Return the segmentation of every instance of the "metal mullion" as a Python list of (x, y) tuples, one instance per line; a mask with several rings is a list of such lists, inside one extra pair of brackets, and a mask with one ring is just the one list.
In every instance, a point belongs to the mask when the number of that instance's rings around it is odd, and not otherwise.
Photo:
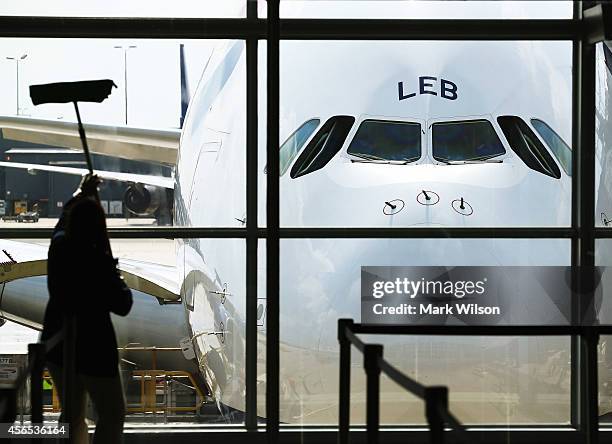
[(279, 0), (267, 0), (267, 21), (268, 25), (267, 46), (267, 176), (267, 201), (266, 284), (267, 288), (266, 339), (266, 425), (267, 439), (269, 443), (277, 443), (279, 439), (279, 323), (279, 175), (279, 23)]
[[(579, 231), (581, 225), (580, 214), (580, 201), (579, 197), (580, 187), (579, 181), (580, 175), (579, 161), (580, 131), (580, 68), (581, 64), (580, 57), (580, 39), (574, 39), (572, 43), (572, 144), (572, 169), (573, 173), (571, 179), (571, 227)], [(582, 354), (580, 337), (576, 335), (570, 338), (570, 422), (576, 429), (580, 429), (581, 419), (580, 415), (581, 409), (580, 395), (581, 391), (581, 373), (580, 358)], [(580, 237), (573, 237), (571, 241), (571, 274), (572, 288), (576, 289), (579, 281), (578, 268), (580, 261)], [(580, 317), (580, 305), (577, 293), (573, 290), (571, 304), (571, 319), (572, 325), (578, 325)], [(579, 21), (582, 17), (582, 7), (581, 2), (575, 2), (573, 6), (573, 18)]]
[(308, 228), (280, 228), (280, 238), (287, 238), (534, 238), (541, 239), (576, 238), (580, 231), (572, 228), (545, 227), (523, 228), (493, 228), (489, 227), (475, 228), (440, 228), (436, 227), (428, 228), (373, 228)]
[[(580, 72), (580, 153), (580, 191), (579, 195), (581, 203), (580, 214), (581, 219), (580, 256), (580, 277), (579, 284), (581, 304), (580, 313), (582, 322), (590, 323), (595, 321), (594, 294), (595, 238), (594, 239), (595, 214), (595, 46), (582, 39), (580, 43), (580, 57), (581, 61)], [(582, 343), (580, 361), (582, 365), (581, 385), (582, 391), (581, 427), (586, 434), (586, 442), (590, 444), (596, 444), (598, 440), (598, 412), (597, 351), (598, 335), (590, 331), (580, 336)]]
[[(257, 430), (257, 317), (258, 285), (257, 280), (258, 236), (258, 143), (258, 40), (255, 36), (246, 39), (246, 169), (246, 228), (247, 232), (246, 245), (246, 287), (245, 376), (245, 400), (246, 420), (245, 424), (248, 431), (253, 432)], [(257, 19), (257, 1), (247, 1), (247, 19)]]
[[(544, 227), (522, 228), (493, 228), (489, 227), (477, 228), (440, 228), (436, 227), (426, 228), (327, 228), (305, 227), (303, 228), (278, 228), (278, 234), (279, 238), (503, 238), (510, 239), (514, 238), (525, 239), (574, 239), (580, 236), (580, 230), (572, 228)], [(117, 239), (139, 239), (148, 238), (152, 239), (161, 238), (171, 239), (180, 238), (220, 238), (224, 239), (237, 238), (246, 239), (249, 235), (249, 228), (207, 227), (153, 227), (151, 228), (108, 228), (109, 237)], [(32, 239), (51, 238), (53, 228), (1, 228), (0, 233), (0, 239)], [(252, 228), (258, 238), (265, 239), (271, 236), (269, 228)]]
[[(581, 21), (570, 19), (461, 19), (297, 19), (284, 19), (280, 21), (282, 39), (314, 39), (321, 40), (334, 39), (357, 40), (372, 39), (435, 40), (571, 40), (582, 33)], [(251, 37), (266, 38), (266, 20), (255, 18), (162, 18), (136, 17), (46, 17), (0, 16), (0, 37), (60, 38), (133, 38), (162, 39), (243, 39)]]
[[(356, 334), (383, 335), (415, 335), (466, 336), (559, 336), (577, 335), (589, 329), (589, 327), (574, 325), (413, 325), (378, 325), (355, 323), (351, 327), (352, 332)], [(608, 334), (612, 333), (612, 325), (602, 325), (591, 328), (603, 334)]]
[(459, 20), (451, 19), (282, 19), (281, 24), (281, 39), (320, 40), (342, 39), (347, 40), (374, 40), (379, 39), (418, 40), (571, 40), (582, 32), (581, 21), (570, 19), (464, 19)]
[[(580, 236), (573, 240), (572, 255), (574, 297), (572, 303), (572, 324), (577, 325), (590, 325), (596, 318), (593, 305), (594, 290), (595, 239), (595, 46), (581, 38), (574, 41), (573, 54), (573, 142), (574, 148), (573, 157), (574, 175), (572, 185), (572, 225), (579, 230)], [(598, 442), (597, 350), (598, 332), (588, 328), (580, 332), (579, 339), (574, 337), (572, 344), (572, 400), (572, 421), (584, 434), (586, 443), (593, 444)], [(583, 2), (579, 2), (575, 7), (575, 16), (581, 20), (584, 7)]]
[(593, 235), (595, 239), (601, 238), (606, 239), (612, 238), (612, 229), (608, 228), (598, 227), (600, 228), (595, 228), (593, 231)]
[(244, 39), (250, 37), (258, 37), (265, 38), (265, 20), (260, 19), (230, 18), (173, 18), (123, 17), (46, 17), (0, 16), (0, 37), (45, 38), (127, 38), (134, 39), (138, 38), (147, 39)]
[[(170, 239), (183, 238), (219, 238), (224, 239), (241, 238), (243, 239), (247, 237), (247, 230), (244, 228), (227, 228), (223, 227), (217, 228), (212, 228), (204, 227), (200, 228), (194, 227), (159, 227), (155, 228), (143, 229), (119, 228), (109, 228), (108, 233), (110, 238), (122, 238), (126, 239), (133, 238), (166, 238)], [(27, 233), (21, 238), (28, 238)], [(3, 232), (0, 231), (0, 238)]]

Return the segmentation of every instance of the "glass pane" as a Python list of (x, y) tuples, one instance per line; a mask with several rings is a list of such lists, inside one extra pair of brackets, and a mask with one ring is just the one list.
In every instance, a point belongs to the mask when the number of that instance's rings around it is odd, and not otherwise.
[(532, 119), (531, 122), (538, 133), (544, 140), (551, 150), (567, 174), (571, 176), (571, 172), (572, 154), (571, 149), (563, 139), (551, 128), (544, 122), (538, 119)]
[[(360, 267), (364, 265), (441, 266), (472, 265), (505, 266), (567, 266), (570, 262), (570, 242), (566, 240), (402, 239), (369, 240), (319, 239), (281, 241), (281, 297), (280, 314), (281, 422), (304, 424), (337, 424), (338, 375), (337, 318), (360, 319)], [(537, 424), (568, 423), (570, 408), (570, 339), (565, 337), (517, 338), (472, 338), (387, 336), (365, 336), (366, 341), (384, 344), (386, 357), (402, 371), (426, 385), (437, 384), (448, 385), (450, 393), (450, 409), (462, 422), (472, 424)], [(405, 393), (384, 377), (381, 392), (381, 421), (387, 424), (424, 424), (423, 403)], [(363, 423), (365, 419), (363, 356), (353, 348), (351, 424)]]
[(53, 226), (87, 169), (77, 131), (75, 111), (71, 103), (47, 103), (34, 106), (28, 86), (55, 82), (97, 79), (111, 79), (117, 86), (103, 103), (80, 103), (79, 107), (92, 153), (93, 168), (102, 179), (101, 196), (103, 206), (113, 227), (182, 226), (218, 226), (243, 227), (245, 214), (245, 54), (243, 41), (203, 41), (59, 39), (5, 39), (0, 42), (1, 50), (11, 58), (0, 65), (0, 79), (12, 86), (0, 102), (0, 126), (3, 136), (0, 140), (0, 216), (4, 219), (0, 224), (20, 221), (19, 214), (26, 213), (28, 223), (19, 227)]
[(416, 123), (367, 120), (362, 122), (357, 131), (348, 148), (347, 153), (359, 158), (367, 160), (380, 160), (410, 162), (418, 160), (421, 155), (421, 126)]
[[(612, 239), (596, 239), (596, 253), (595, 262), (597, 266), (601, 267), (601, 280), (597, 288), (594, 304), (597, 315), (597, 322), (600, 324), (612, 324), (612, 292), (611, 288), (612, 278)], [(603, 335), (600, 339), (600, 343), (598, 349), (598, 359), (599, 393), (600, 403), (599, 407), (600, 421), (609, 425), (612, 421), (612, 386), (610, 381), (612, 381), (612, 355), (608, 350), (608, 346), (611, 344), (612, 336), (608, 335)]]
[[(497, 227), (570, 226), (571, 177), (564, 171), (529, 122), (532, 117), (544, 122), (567, 142), (571, 140), (572, 47), (570, 42), (517, 41), (282, 41), (280, 49), (280, 123), (279, 146), (307, 121), (318, 118), (321, 122), (318, 132), (328, 120), (351, 115), (355, 121), (337, 153), (321, 167), (302, 175), (284, 174), (280, 179), (280, 222), (284, 227)], [(551, 175), (540, 172), (516, 153), (497, 118), (513, 115), (523, 121), (544, 152), (539, 154), (550, 161)], [(260, 218), (265, 208), (265, 174), (261, 169), (259, 190)], [(314, 134), (290, 163), (287, 171), (293, 171), (314, 138)], [(260, 129), (259, 157), (265, 159), (265, 124)], [(398, 202), (397, 210), (389, 211), (387, 202)], [(361, 153), (364, 159), (356, 159), (355, 153)]]
[[(220, 423), (227, 424), (242, 423), (244, 419), (245, 368), (244, 363), (245, 315), (245, 259), (244, 240), (178, 239), (112, 239), (111, 244), (114, 256), (119, 258), (119, 268), (132, 292), (133, 304), (128, 316), (111, 315), (118, 346), (120, 365), (128, 410), (126, 421), (129, 428), (152, 422), (184, 425)], [(46, 276), (33, 274), (2, 284), (1, 316), (41, 329), (48, 298)], [(37, 340), (38, 332), (9, 322), (0, 327), (0, 355), (14, 355), (17, 360), (26, 353), (26, 344)], [(19, 264), (47, 258), (48, 240), (0, 240), (0, 247), (8, 262), (8, 254)], [(49, 419), (58, 419), (57, 400), (54, 408), (51, 385), (45, 393), (46, 414)], [(83, 298), (91, 297), (93, 290), (83, 289)], [(3, 270), (19, 266), (4, 264)], [(85, 337), (92, 332), (80, 331)]]
[(422, 19), (472, 19), (476, 18), (485, 19), (566, 18), (572, 18), (572, 1), (546, 1), (488, 0), (484, 1), (478, 0), (461, 1), (429, 0), (410, 1), (402, 0), (281, 0), (280, 17), (291, 18), (349, 18), (372, 19), (394, 19), (399, 18)]
[(612, 117), (610, 113), (612, 105), (611, 101), (612, 87), (612, 53), (610, 49), (610, 42), (604, 42), (596, 45), (596, 130), (595, 147), (596, 151), (595, 166), (596, 211), (595, 216), (596, 226), (607, 227), (612, 225)]
[(244, 17), (246, 13), (246, 0), (225, 0), (221, 2), (213, 0), (180, 0), (179, 2), (169, 3), (157, 0), (153, 1), (147, 0), (134, 0), (127, 2), (119, 0), (103, 1), (99, 0), (84, 2), (80, 2), (72, 0), (58, 0), (51, 5), (43, 0), (25, 0), (18, 2), (3, 3), (0, 9), (0, 15), (17, 16), (46, 16), (89, 17), (204, 17), (208, 18), (219, 17)]

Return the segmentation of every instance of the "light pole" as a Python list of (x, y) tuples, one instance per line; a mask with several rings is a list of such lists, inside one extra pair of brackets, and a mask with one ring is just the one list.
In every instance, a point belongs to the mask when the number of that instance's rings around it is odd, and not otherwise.
[(118, 45), (113, 47), (116, 49), (122, 49), (124, 53), (124, 83), (125, 105), (125, 123), (127, 126), (128, 120), (128, 93), (127, 70), (127, 52), (131, 49), (138, 47), (134, 45), (122, 46), (124, 45)]
[(28, 56), (25, 53), (19, 57), (6, 57), (7, 60), (14, 60), (16, 63), (16, 115), (19, 115), (19, 109), (20, 111), (19, 102), (19, 62), (23, 60)]

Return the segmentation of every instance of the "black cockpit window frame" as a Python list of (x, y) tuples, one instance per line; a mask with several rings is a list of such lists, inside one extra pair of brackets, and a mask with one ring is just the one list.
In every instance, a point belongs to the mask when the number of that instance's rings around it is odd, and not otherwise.
[(523, 119), (517, 116), (509, 115), (506, 115), (497, 117), (497, 121), (507, 141), (511, 148), (524, 163), (531, 169), (538, 172), (556, 179), (561, 179), (561, 173), (559, 168), (552, 156), (544, 145)]
[(323, 168), (341, 149), (355, 121), (355, 116), (339, 115), (329, 118), (320, 128), (301, 153), (291, 169), (290, 177), (295, 179)]

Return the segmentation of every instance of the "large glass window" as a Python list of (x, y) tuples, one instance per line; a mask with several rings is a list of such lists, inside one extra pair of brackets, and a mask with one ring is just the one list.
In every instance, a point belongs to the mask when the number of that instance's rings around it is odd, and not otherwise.
[(505, 150), (491, 123), (487, 120), (477, 120), (473, 121), (445, 122), (432, 124), (432, 153), (435, 160), (445, 163), (478, 162), (487, 160), (505, 154)]
[(161, 1), (138, 0), (126, 2), (120, 0), (102, 1), (95, 0), (84, 3), (67, 0), (60, 0), (51, 5), (43, 0), (27, 0), (16, 3), (4, 3), (0, 8), (0, 14), (7, 16), (41, 16), (64, 17), (141, 17), (145, 16), (150, 17), (204, 17), (208, 18), (215, 17), (228, 17), (236, 18), (245, 16), (246, 0), (225, 0), (221, 2), (214, 0), (181, 0), (171, 4)]
[[(526, 28), (533, 41), (512, 41), (526, 37), (508, 20), (491, 42), (473, 38), (478, 27), (450, 26), (428, 42), (427, 31), (440, 25), (434, 21), (403, 29), (393, 21), (381, 40), (374, 26), (353, 27), (349, 21), (313, 26), (283, 22), (279, 74), (266, 77), (266, 21), (245, 20), (190, 21), (184, 29), (169, 17), (245, 17), (247, 12), (265, 15), (265, 1), (230, 0), (226, 2), (181, 0), (175, 3), (112, 0), (84, 5), (62, 0), (52, 9), (43, 0), (29, 0), (0, 7), (2, 15), (33, 23), (33, 31), (49, 38), (5, 38), (1, 43), (0, 81), (7, 93), (0, 103), (0, 225), (2, 274), (25, 263), (33, 274), (0, 283), (0, 316), (13, 320), (0, 323), (0, 354), (16, 354), (25, 365), (24, 344), (37, 338), (14, 322), (39, 328), (47, 296), (44, 262), (51, 230), (85, 169), (71, 103), (34, 107), (28, 96), (30, 84), (109, 77), (119, 86), (105, 103), (81, 105), (96, 169), (105, 180), (99, 196), (113, 234), (112, 249), (137, 304), (128, 318), (113, 318), (119, 344), (130, 424), (137, 429), (144, 422), (182, 423), (181, 429), (209, 423), (250, 425), (269, 420), (266, 393), (279, 389), (280, 425), (338, 425), (338, 361), (337, 318), (360, 320), (360, 265), (450, 266), (576, 266), (576, 251), (586, 258), (591, 227), (583, 226), (572, 190), (588, 188), (589, 176), (572, 188), (571, 167), (572, 148), (586, 155), (590, 147), (568, 147), (573, 124), (584, 121), (571, 113), (590, 91), (572, 91), (572, 73), (588, 83), (580, 64), (572, 68), (572, 42), (583, 42), (588, 63), (584, 27), (566, 20)], [(379, 336), (363, 338), (385, 344), (385, 357), (401, 371), (423, 384), (448, 386), (450, 410), (464, 423), (507, 427), (548, 425), (567, 426), (583, 405), (587, 373), (580, 371), (573, 337), (433, 337)], [(561, 19), (572, 16), (573, 1), (307, 1), (281, 1), (282, 18)], [(596, 219), (601, 226), (612, 225), (609, 105), (610, 49), (601, 44), (597, 48)], [(162, 18), (159, 39), (81, 39), (106, 17), (140, 17), (145, 3), (148, 16)], [(381, 378), (381, 423), (423, 426), (423, 402), (403, 392), (383, 374)], [(599, 414), (612, 416), (612, 366), (605, 336), (597, 352), (599, 368)], [(353, 353), (352, 424), (363, 424), (366, 411), (362, 355)], [(94, 17), (93, 21), (68, 20), (66, 33), (75, 39), (55, 38), (36, 16)], [(267, 131), (280, 125), (279, 140), (272, 139), (272, 153), (279, 151), (281, 179), (266, 176)], [(280, 282), (267, 282), (266, 248), (280, 238)], [(280, 231), (274, 219), (266, 229), (266, 192), (279, 193)], [(602, 323), (610, 320), (606, 286), (594, 301)], [(48, 378), (45, 385), (46, 420), (59, 417)], [(610, 266), (605, 258), (610, 242), (597, 240), (598, 265)], [(266, 122), (267, 105), (273, 110), (279, 98), (279, 122)], [(136, 34), (148, 31), (136, 19), (124, 21)], [(38, 227), (30, 241), (14, 228)], [(280, 98), (265, 88), (279, 79)], [(177, 35), (200, 37), (199, 41), (176, 42)], [(258, 38), (257, 62), (249, 51)], [(256, 132), (251, 125), (255, 112), (261, 124)], [(213, 35), (236, 40), (207, 41)], [(461, 29), (471, 34), (462, 42)], [(7, 240), (16, 231), (21, 239)]]
[(365, 19), (461, 19), (479, 18), (500, 19), (535, 19), (570, 18), (572, 14), (572, 2), (568, 0), (482, 0), (472, 1), (422, 0), (415, 1), (405, 0), (359, 0), (350, 2), (350, 7), (346, 7), (346, 0), (281, 0), (280, 15), (284, 18), (342, 18)]
[[(283, 40), (280, 44), (280, 143), (313, 116), (321, 116), (321, 123), (280, 181), (280, 217), (282, 227), (477, 227), (570, 226), (571, 188), (568, 183), (553, 180), (546, 174), (534, 174), (515, 154), (496, 120), (502, 109), (518, 113), (529, 109), (529, 116), (539, 116), (567, 140), (571, 139), (571, 46), (570, 42), (468, 41)], [(338, 145), (325, 139), (327, 115), (355, 116), (356, 120), (338, 153), (317, 148), (316, 142), (329, 141), (327, 147), (336, 149)], [(423, 190), (431, 191), (439, 197), (421, 204)], [(532, 127), (526, 124), (544, 151), (548, 149)], [(467, 59), (486, 65), (488, 70), (475, 70)], [(265, 198), (260, 194), (260, 221), (265, 215)], [(387, 202), (402, 201), (389, 215)], [(265, 159), (265, 145), (260, 138), (260, 158)], [(519, 79), (522, 88), (515, 88), (509, 79)], [(474, 211), (460, 208), (462, 198)], [(331, 156), (331, 160), (315, 171), (309, 166), (317, 167)], [(289, 180), (289, 172), (301, 174), (294, 180)], [(266, 181), (261, 164), (260, 185)], [(549, 154), (553, 167), (556, 160)], [(320, 100), (313, 100), (313, 91)], [(317, 157), (319, 152), (330, 154)]]
[(360, 125), (346, 152), (361, 159), (379, 161), (398, 161), (402, 163), (409, 163), (418, 160), (421, 155), (421, 125), (417, 123), (370, 120), (365, 120)]
[[(570, 242), (565, 240), (493, 239), (287, 239), (281, 241), (280, 294), (280, 359), (282, 395), (280, 417), (283, 422), (303, 424), (336, 424), (338, 411), (338, 359), (337, 318), (351, 318), (359, 323), (361, 316), (361, 266), (452, 266), (456, 265), (487, 266), (566, 266), (570, 264)], [(507, 424), (568, 423), (570, 408), (570, 341), (568, 337), (517, 338), (434, 337), (398, 335), (394, 336), (366, 336), (365, 341), (384, 344), (386, 358), (409, 376), (426, 385), (442, 384), (449, 387), (451, 411), (465, 424)], [(424, 424), (423, 402), (405, 392), (384, 376), (381, 382), (381, 422), (388, 424)], [(363, 424), (365, 419), (365, 374), (361, 369), (363, 358), (356, 350), (352, 355), (353, 360), (351, 406), (352, 424)], [(449, 315), (443, 323), (456, 325), (465, 322)], [(503, 322), (521, 324), (525, 320), (508, 318)]]
[(2, 223), (18, 222), (19, 213), (37, 212), (37, 222), (18, 227), (52, 227), (87, 169), (76, 125), (76, 114), (71, 103), (50, 103), (33, 106), (28, 86), (62, 81), (108, 78), (118, 85), (102, 103), (81, 102), (79, 106), (92, 154), (93, 168), (103, 181), (100, 196), (111, 227), (137, 228), (153, 228), (161, 226), (243, 226), (246, 208), (245, 195), (245, 43), (239, 40), (65, 39), (2, 39), (0, 49), (11, 58), (0, 63), (0, 82), (6, 83), (8, 92), (0, 104), (0, 199), (4, 207)]

